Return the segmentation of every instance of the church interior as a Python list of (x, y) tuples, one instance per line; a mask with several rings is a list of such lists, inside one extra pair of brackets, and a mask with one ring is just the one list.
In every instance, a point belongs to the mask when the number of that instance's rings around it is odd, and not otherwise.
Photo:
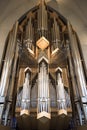
[(87, 56), (87, 35), (87, 23), (86, 16), (87, 18), (86, 9), (87, 1), (83, 0), (84, 4), (79, 0), (29, 0), (25, 0), (19, 1), (15, 0), (5, 0), (0, 3), (0, 10), (1, 15), (0, 26), (0, 85), (0, 130), (87, 130)]

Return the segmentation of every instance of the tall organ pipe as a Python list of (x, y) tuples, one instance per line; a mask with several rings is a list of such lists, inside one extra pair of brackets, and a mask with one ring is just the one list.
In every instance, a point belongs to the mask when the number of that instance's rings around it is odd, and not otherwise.
[(85, 119), (87, 122), (87, 103), (86, 105), (87, 101), (87, 96), (86, 81), (84, 75), (83, 69), (81, 61), (80, 54), (77, 43), (75, 33), (72, 32), (72, 29), (70, 24), (68, 21), (68, 28), (69, 34), (70, 44), (72, 55), (73, 60), (74, 64), (76, 77), (78, 85), (78, 87), (80, 94), (81, 101), (84, 113)]
[(32, 17), (30, 15), (28, 23), (26, 26), (26, 31), (25, 35), (26, 35), (25, 37), (25, 41), (27, 45), (27, 47), (31, 49), (32, 51), (33, 49), (33, 32), (32, 21)]
[(16, 75), (17, 64), (18, 58), (18, 46), (17, 44), (15, 54), (13, 67), (12, 72), (12, 76), (9, 87), (8, 94), (8, 98), (11, 102), (12, 101), (12, 97), (14, 86), (15, 79)]
[(52, 41), (54, 45), (54, 47), (55, 49), (59, 47), (59, 45), (58, 45), (60, 41), (60, 34), (59, 29), (59, 25), (57, 24), (56, 17), (54, 17), (53, 29), (52, 36), (53, 34), (52, 39)]
[(47, 65), (46, 61), (42, 60), (39, 64), (39, 68), (38, 79), (38, 113), (36, 114), (40, 114), (41, 112), (45, 112), (50, 114), (50, 109), (49, 106), (50, 108), (49, 101), (49, 83), (48, 76), (49, 78), (48, 73), (48, 63)]
[(16, 47), (16, 52), (15, 53), (13, 66), (12, 71), (12, 76), (10, 80), (8, 91), (7, 98), (8, 100), (5, 112), (5, 118), (4, 125), (7, 125), (8, 117), (10, 113), (10, 109), (12, 104), (12, 99), (13, 95), (12, 97), (13, 92), (15, 79), (17, 66), (18, 54), (18, 44)]
[(14, 26), (9, 38), (9, 41), (6, 53), (4, 66), (3, 69), (1, 78), (0, 87), (0, 95), (1, 97), (5, 97), (7, 93), (9, 81), (11, 72), (12, 63), (14, 56), (16, 44), (16, 38), (17, 34), (18, 22), (16, 22), (15, 26)]
[(29, 115), (30, 103), (30, 88), (31, 90), (30, 81), (30, 69), (28, 68), (26, 68), (25, 73), (25, 81), (23, 85), (23, 89), (22, 98), (21, 109), (21, 113), (19, 114), (23, 115), (24, 114)]
[(74, 96), (74, 100), (77, 110), (79, 118), (80, 124), (81, 126), (82, 124), (82, 117), (81, 112), (82, 114), (81, 109), (80, 103), (79, 98), (80, 98), (79, 95), (80, 97), (78, 88), (75, 77), (75, 71), (74, 73), (75, 69), (73, 67), (72, 56), (71, 58), (70, 49), (68, 45), (68, 56), (69, 66), (70, 72), (72, 83)]
[(57, 83), (56, 87), (57, 91), (57, 96), (58, 110), (58, 114), (60, 115), (64, 114), (67, 115), (66, 104), (65, 94), (64, 90), (64, 86), (63, 86), (61, 74), (62, 74), (62, 69), (58, 67), (56, 71)]
[(47, 22), (47, 13), (44, 0), (41, 0), (41, 3), (39, 7), (38, 14), (38, 27), (39, 37), (43, 36), (47, 37), (47, 29), (48, 29), (47, 25), (48, 27)]
[(6, 49), (5, 61), (2, 72), (0, 86), (0, 98), (1, 102), (0, 109), (0, 123), (2, 119), (2, 116), (4, 108), (5, 99), (7, 95), (8, 88), (10, 79), (11, 72), (13, 59), (14, 57), (16, 45), (16, 39), (17, 33), (18, 23), (17, 21), (13, 28), (12, 32), (10, 32), (10, 34), (8, 44), (7, 51)]

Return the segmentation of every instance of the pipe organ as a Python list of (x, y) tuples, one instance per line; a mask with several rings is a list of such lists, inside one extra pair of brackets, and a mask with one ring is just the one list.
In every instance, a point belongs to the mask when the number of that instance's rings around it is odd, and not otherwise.
[[(67, 118), (66, 124), (69, 127), (71, 119), (72, 120), (74, 127), (83, 125), (87, 123), (87, 86), (85, 72), (84, 73), (85, 67), (82, 62), (84, 61), (80, 47), (80, 44), (76, 33), (69, 22), (59, 13), (47, 5), (45, 1), (41, 0), (38, 5), (37, 5), (29, 11), (22, 17), (19, 19), (13, 27), (8, 36), (7, 44), (6, 51), (4, 55), (4, 61), (1, 74), (0, 85), (0, 123), (4, 125), (10, 125), (12, 119), (16, 118), (18, 122), (16, 123), (20, 124), (19, 118), (25, 120), (28, 116), (33, 125), (32, 119), (34, 118), (36, 122), (42, 123), (44, 126), (47, 122), (51, 122), (57, 120), (58, 122), (63, 121), (63, 122), (58, 124), (60, 130), (61, 130), (65, 119)], [(51, 129), (52, 123), (49, 123), (49, 130)], [(39, 129), (37, 128), (33, 128), (34, 124), (30, 129)], [(25, 125), (25, 129), (29, 124)], [(52, 129), (56, 130), (56, 126)], [(18, 125), (19, 129), (21, 125)]]

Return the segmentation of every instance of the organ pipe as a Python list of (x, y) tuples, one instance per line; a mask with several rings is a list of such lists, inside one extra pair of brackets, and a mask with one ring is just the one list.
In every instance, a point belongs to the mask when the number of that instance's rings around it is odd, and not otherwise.
[(52, 46), (51, 47), (52, 55), (57, 54), (55, 53), (59, 50), (60, 42), (60, 34), (59, 25), (57, 23), (56, 16), (54, 16), (53, 21), (53, 27), (51, 28), (52, 38), (51, 37), (52, 41)]
[(70, 49), (68, 46), (68, 56), (69, 66), (70, 72), (72, 83), (74, 96), (74, 100), (77, 110), (79, 118), (80, 124), (81, 126), (82, 124), (82, 113), (81, 115), (82, 111), (81, 113), (81, 108), (79, 100), (80, 97), (78, 88), (77, 83), (75, 77), (75, 71), (74, 73), (75, 69), (73, 67), (72, 56), (71, 58)]
[(7, 125), (8, 118), (10, 111), (10, 110), (12, 103), (13, 92), (15, 80), (16, 72), (17, 67), (18, 53), (18, 46), (17, 44), (14, 58), (14, 60), (12, 72), (12, 74), (9, 85), (7, 97), (7, 104), (5, 112), (5, 120), (4, 125)]
[(69, 34), (70, 44), (72, 55), (73, 60), (74, 64), (76, 77), (79, 91), (80, 92), (80, 96), (81, 100), (84, 113), (85, 119), (87, 122), (87, 103), (86, 105), (87, 101), (87, 96), (86, 81), (84, 75), (83, 69), (81, 61), (80, 54), (77, 43), (75, 34), (76, 33), (72, 32), (72, 29), (70, 24), (68, 21), (68, 28)]
[(58, 47), (60, 46), (58, 45), (60, 41), (60, 36), (59, 32), (60, 34), (59, 29), (59, 24), (58, 26), (55, 16), (54, 19), (53, 27), (52, 38), (53, 38), (52, 41), (55, 49)]
[(0, 103), (0, 125), (2, 121), (2, 119), (3, 112), (4, 106), (3, 102), (1, 105)]
[(11, 72), (12, 63), (14, 56), (15, 51), (16, 41), (17, 32), (18, 22), (17, 22), (14, 27), (12, 32), (11, 32), (9, 40), (7, 49), (5, 58), (5, 62), (3, 68), (1, 79), (0, 86), (0, 96), (2, 97), (6, 96), (8, 88), (9, 81)]
[(16, 74), (17, 65), (18, 57), (18, 46), (17, 44), (16, 49), (14, 58), (14, 62), (12, 72), (12, 76), (9, 86), (10, 86), (8, 92), (8, 97), (9, 101), (12, 101), (12, 98), (14, 86)]
[(38, 80), (38, 109), (37, 113), (38, 111), (37, 115), (37, 119), (38, 119), (44, 116), (48, 118), (50, 118), (50, 107), (49, 103), (50, 105), (49, 98), (49, 82), (48, 67), (48, 63), (46, 63), (46, 61), (42, 59), (39, 63), (39, 67)]
[(1, 99), (0, 103), (3, 105), (0, 105), (0, 122), (2, 120), (2, 118), (1, 120), (4, 108), (5, 98), (6, 98), (9, 85), (10, 78), (12, 66), (12, 64), (14, 57), (16, 45), (17, 43), (16, 42), (17, 30), (18, 26), (18, 22), (17, 21), (13, 28), (12, 32), (10, 32), (10, 36), (9, 39), (6, 53), (5, 57), (5, 61), (2, 72), (0, 86), (0, 101)]
[(43, 36), (48, 37), (46, 36), (47, 34), (46, 33), (48, 28), (47, 25), (47, 13), (44, 0), (41, 0), (41, 3), (39, 7), (38, 14), (38, 27), (39, 37)]
[(30, 91), (31, 87), (30, 82), (30, 75), (31, 71), (30, 68), (26, 68), (25, 71), (25, 81), (23, 85), (23, 89), (22, 98), (21, 109), (21, 113), (19, 114), (23, 115), (24, 114), (29, 115), (30, 103)]
[(5, 118), (4, 125), (7, 125), (8, 121), (9, 113), (11, 105), (11, 102), (8, 102), (6, 108), (5, 114)]
[(26, 26), (26, 39), (30, 39), (28, 40), (33, 41), (33, 32), (32, 21), (32, 17), (30, 15), (28, 22), (28, 24)]
[(65, 114), (63, 115), (67, 115), (66, 105), (66, 101), (65, 97), (64, 88), (62, 81), (62, 69), (58, 67), (56, 70), (57, 84), (56, 86), (57, 96), (58, 110), (58, 114), (60, 115)]
[(34, 40), (33, 36), (33, 32), (32, 21), (32, 17), (30, 16), (27, 24), (26, 27), (25, 39), (26, 45), (27, 43), (27, 48), (32, 50), (33, 52), (34, 50), (33, 41), (34, 43), (33, 38)]

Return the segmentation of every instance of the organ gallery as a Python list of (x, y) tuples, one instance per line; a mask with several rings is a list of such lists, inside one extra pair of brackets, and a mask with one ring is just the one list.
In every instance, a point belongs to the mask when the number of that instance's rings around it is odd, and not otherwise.
[(5, 126), (9, 126), (13, 129), (24, 130), (38, 130), (42, 129), (53, 130), (74, 130), (80, 126), (84, 126), (87, 122), (87, 88), (85, 68), (84, 64), (82, 61), (83, 57), (82, 54), (79, 40), (77, 35), (70, 22), (58, 12), (54, 9), (47, 5), (44, 0), (40, 0), (37, 5), (26, 13), (17, 21), (15, 23), (9, 33), (7, 39), (4, 54), (4, 63), (2, 63), (1, 75), (0, 84), (0, 123)]

